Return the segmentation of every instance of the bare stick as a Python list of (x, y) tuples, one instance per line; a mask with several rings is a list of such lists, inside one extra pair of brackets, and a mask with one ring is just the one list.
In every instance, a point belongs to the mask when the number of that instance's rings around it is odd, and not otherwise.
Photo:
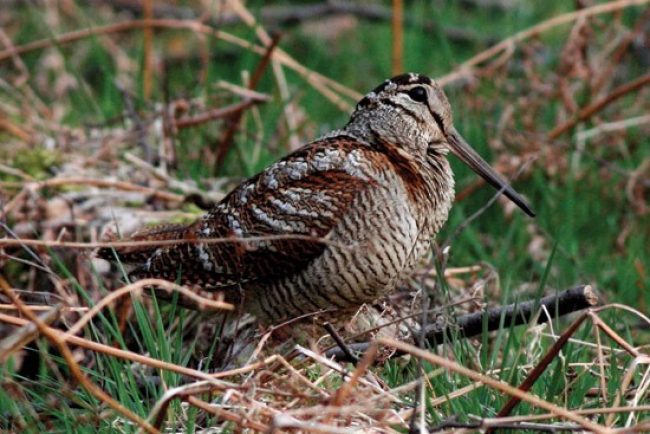
[[(148, 101), (151, 96), (153, 75), (153, 28), (150, 26), (145, 26), (143, 30), (144, 44), (144, 54), (143, 77), (143, 91), (144, 99)], [(153, 18), (153, 0), (143, 0), (143, 14), (145, 19), (149, 20)]]
[[(239, 110), (231, 115), (226, 120), (228, 127), (218, 142), (215, 165), (213, 172), (216, 173), (223, 164), (232, 144), (234, 136), (238, 129), (242, 119), (243, 111)], [(271, 40), (264, 55), (260, 60), (248, 84), (248, 89), (252, 91), (256, 89), (263, 74), (268, 65), (274, 51), (280, 39), (280, 34), (275, 34)]]
[(325, 329), (335, 341), (339, 348), (345, 355), (347, 359), (356, 365), (359, 360), (350, 350), (341, 337), (329, 322), (327, 322), (322, 325)]
[[(173, 202), (183, 202), (184, 196), (134, 184), (128, 182), (89, 178), (75, 177), (63, 177), (61, 178), (54, 178), (43, 181), (29, 182), (24, 185), (23, 192), (28, 190), (33, 191), (44, 188), (72, 185), (82, 185), (109, 188), (113, 188), (125, 191), (139, 192), (153, 196), (158, 199)], [(9, 213), (15, 208), (25, 195), (19, 192), (4, 208), (4, 213)]]
[(246, 109), (260, 101), (258, 101), (251, 99), (246, 99), (241, 102), (224, 107), (215, 109), (212, 109), (200, 114), (192, 116), (187, 116), (174, 121), (175, 127), (179, 129), (193, 127), (213, 120), (227, 117), (242, 113)]
[[(598, 302), (598, 298), (590, 285), (581, 285), (541, 299), (489, 309), (485, 312), (479, 312), (463, 315), (457, 318), (454, 324), (435, 325), (429, 326), (425, 332), (427, 340), (434, 346), (445, 341), (453, 341), (459, 338), (469, 338), (482, 334), (484, 317), (487, 316), (487, 331), (494, 331), (500, 327), (502, 315), (506, 323), (516, 325), (527, 324), (541, 307), (545, 307), (550, 313), (551, 318), (542, 315), (538, 320), (539, 323), (587, 308), (595, 306)], [(347, 360), (345, 354), (338, 348), (334, 348), (326, 352), (326, 357), (333, 357), (339, 360)], [(370, 345), (369, 341), (347, 345), (351, 350), (357, 352), (364, 352)]]
[[(259, 10), (259, 21), (268, 27), (276, 28), (280, 27), (284, 28), (314, 19), (322, 19), (327, 16), (350, 15), (372, 22), (389, 21), (392, 17), (391, 9), (381, 4), (373, 2), (355, 2), (336, 0), (328, 0), (320, 3), (262, 6)], [(406, 13), (404, 17), (404, 24), (410, 27), (421, 26), (426, 32), (442, 32), (449, 40), (461, 42), (474, 42), (492, 43), (494, 38), (481, 35), (464, 27), (441, 26), (437, 21)], [(154, 6), (154, 18), (199, 19), (199, 13), (192, 8), (160, 3)], [(223, 11), (206, 22), (217, 27), (239, 24), (243, 21), (242, 17), (233, 12)], [(140, 0), (93, 0), (94, 2), (108, 4), (117, 9), (125, 9), (131, 11), (135, 14), (140, 14), (142, 10), (142, 4)]]
[[(277, 235), (258, 236), (248, 237), (227, 237), (191, 239), (187, 238), (160, 240), (133, 240), (97, 242), (71, 242), (51, 240), (24, 239), (18, 238), (0, 238), (0, 247), (10, 246), (17, 247), (24, 247), (28, 246), (33, 247), (78, 249), (115, 248), (115, 249), (132, 247), (161, 246), (175, 245), (180, 243), (191, 244), (205, 244), (246, 243), (264, 241), (289, 240), (296, 241), (310, 241), (349, 250), (355, 246), (352, 244), (348, 245), (323, 238), (316, 237), (308, 235), (295, 234), (281, 234)], [(113, 259), (112, 253), (109, 259)]]
[[(445, 325), (441, 327), (434, 325), (427, 330), (427, 337), (430, 342), (437, 344), (442, 343), (445, 338), (453, 340), (455, 332), (461, 337), (472, 337), (482, 334), (484, 317), (487, 316), (487, 327), (488, 331), (498, 330), (502, 316), (506, 323), (516, 325), (528, 324), (540, 308), (544, 307), (551, 313), (551, 317), (558, 317), (597, 305), (598, 299), (591, 285), (582, 285), (564, 291), (556, 295), (551, 295), (538, 300), (531, 300), (518, 304), (514, 303), (506, 306), (492, 308), (484, 312), (477, 312), (461, 316), (455, 325)], [(538, 323), (546, 322), (548, 318), (540, 317)]]

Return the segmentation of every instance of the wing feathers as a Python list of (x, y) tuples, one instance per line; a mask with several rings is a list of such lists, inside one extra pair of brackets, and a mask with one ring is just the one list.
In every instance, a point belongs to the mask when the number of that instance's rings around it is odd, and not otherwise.
[[(369, 147), (342, 136), (319, 141), (306, 146), (274, 164), (258, 175), (244, 182), (228, 195), (207, 215), (190, 226), (166, 226), (135, 235), (132, 239), (178, 239), (179, 244), (153, 249), (124, 249), (119, 252), (120, 257), (142, 264), (133, 274), (138, 277), (162, 277), (173, 280), (180, 276), (182, 283), (210, 289), (233, 287), (246, 282), (265, 282), (298, 272), (322, 253), (327, 246), (322, 241), (336, 226), (356, 198), (375, 183), (359, 163), (362, 152), (373, 152)], [(263, 240), (245, 240), (251, 237), (271, 237)], [(182, 243), (187, 238), (195, 239), (194, 243)], [(214, 237), (226, 242), (213, 242)], [(291, 235), (301, 236), (292, 240)], [(102, 256), (106, 258), (106, 251), (102, 251)]]

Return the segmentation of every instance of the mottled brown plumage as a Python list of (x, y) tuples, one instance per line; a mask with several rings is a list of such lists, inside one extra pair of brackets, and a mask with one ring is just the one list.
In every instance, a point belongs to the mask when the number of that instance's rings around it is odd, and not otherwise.
[[(130, 247), (115, 252), (122, 261), (136, 264), (132, 278), (156, 277), (180, 281), (195, 288), (201, 295), (213, 297), (220, 293), (265, 322), (273, 322), (320, 310), (348, 311), (375, 300), (393, 289), (398, 281), (410, 273), (420, 258), (427, 253), (431, 241), (446, 220), (453, 201), (454, 181), (446, 156), (450, 150), (532, 216), (530, 208), (463, 140), (453, 127), (450, 106), (441, 88), (428, 78), (417, 74), (405, 74), (386, 81), (361, 100), (347, 125), (299, 149), (238, 186), (205, 216), (189, 226), (172, 225), (146, 230), (132, 236), (131, 240), (179, 240), (175, 245)], [(102, 249), (98, 254), (105, 258), (113, 258), (112, 250)], [(216, 238), (228, 240), (217, 243), (205, 241)]]

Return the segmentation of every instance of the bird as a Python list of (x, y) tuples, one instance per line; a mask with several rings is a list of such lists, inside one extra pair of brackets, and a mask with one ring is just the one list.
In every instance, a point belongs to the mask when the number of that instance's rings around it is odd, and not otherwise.
[(365, 303), (372, 303), (393, 291), (400, 280), (409, 276), (422, 258), (428, 254), (432, 241), (447, 219), (454, 200), (454, 177), (447, 157), (452, 153), (530, 216), (535, 215), (528, 203), (482, 159), (454, 128), (451, 106), (441, 86), (425, 74), (407, 73), (388, 79), (364, 96), (357, 104), (346, 125), (328, 133), (296, 150), (240, 184), (204, 215), (191, 224), (168, 224), (138, 231), (126, 239), (137, 242), (127, 247), (98, 249), (98, 257), (132, 265), (131, 279), (160, 278), (178, 282), (189, 287), (199, 295), (212, 299), (221, 297), (236, 304), (238, 312), (249, 313), (265, 324), (273, 324), (317, 312), (328, 312), (336, 316), (349, 315)]

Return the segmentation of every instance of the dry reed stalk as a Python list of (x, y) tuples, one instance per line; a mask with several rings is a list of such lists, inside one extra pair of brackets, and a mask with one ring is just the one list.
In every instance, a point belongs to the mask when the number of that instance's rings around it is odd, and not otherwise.
[(404, 72), (403, 67), (403, 0), (392, 0), (392, 16), (391, 20), (392, 34), (392, 75), (395, 76)]
[[(206, 244), (239, 243), (281, 240), (301, 240), (321, 243), (337, 247), (343, 249), (349, 249), (354, 246), (344, 244), (326, 239), (312, 236), (293, 234), (275, 235), (248, 237), (243, 238), (233, 237), (206, 238), (196, 239), (151, 240), (133, 241), (78, 242), (71, 242), (55, 240), (53, 241), (48, 241), (33, 239), (9, 238), (0, 238), (0, 246), (25, 247), (27, 246), (34, 247), (81, 249), (114, 248), (158, 246), (176, 245), (180, 242), (190, 244)], [(311, 316), (314, 314), (309, 314), (306, 316)]]
[[(148, 101), (151, 97), (153, 86), (153, 28), (150, 26), (144, 26), (143, 30), (144, 48), (143, 75), (143, 94), (145, 101)], [(153, 18), (153, 0), (143, 0), (143, 13), (144, 19), (148, 21)]]

